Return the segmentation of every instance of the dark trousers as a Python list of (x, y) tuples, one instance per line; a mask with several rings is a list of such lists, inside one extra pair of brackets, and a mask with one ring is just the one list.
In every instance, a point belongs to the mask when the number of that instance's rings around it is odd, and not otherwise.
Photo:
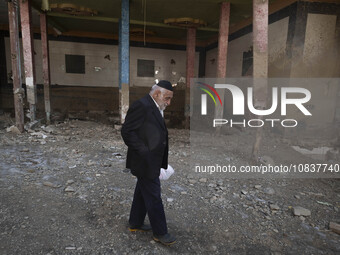
[(162, 235), (167, 234), (167, 227), (165, 215), (161, 197), (161, 192), (160, 181), (158, 177), (154, 179), (150, 179), (139, 177), (136, 184), (133, 201), (130, 214), (129, 223), (134, 226), (141, 226), (144, 222), (145, 217), (147, 212), (149, 219), (154, 235)]

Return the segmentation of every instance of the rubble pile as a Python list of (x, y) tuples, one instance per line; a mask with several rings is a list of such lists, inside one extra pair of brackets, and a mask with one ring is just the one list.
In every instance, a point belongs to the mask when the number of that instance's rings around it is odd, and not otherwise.
[[(0, 139), (0, 254), (80, 254), (210, 254), (340, 254), (340, 235), (333, 230), (339, 225), (340, 189), (339, 179), (238, 179), (218, 178), (214, 176), (199, 176), (189, 169), (190, 149), (189, 130), (169, 129), (170, 144), (169, 163), (176, 171), (167, 181), (162, 181), (162, 192), (169, 230), (178, 237), (178, 243), (168, 249), (152, 241), (151, 233), (130, 233), (127, 229), (127, 222), (136, 180), (125, 167), (125, 160), (127, 149), (121, 138), (119, 128), (90, 121), (70, 120), (47, 126), (39, 125), (21, 134), (17, 133), (10, 123), (1, 122)], [(245, 133), (239, 132), (231, 136), (226, 135), (230, 149), (230, 155), (223, 155), (231, 162), (247, 162), (247, 153), (239, 145), (242, 141), (247, 142), (250, 138)], [(268, 138), (264, 143), (269, 152), (276, 144)], [(287, 145), (285, 149), (290, 151), (290, 156), (302, 157)], [(277, 160), (267, 156), (264, 161)]]

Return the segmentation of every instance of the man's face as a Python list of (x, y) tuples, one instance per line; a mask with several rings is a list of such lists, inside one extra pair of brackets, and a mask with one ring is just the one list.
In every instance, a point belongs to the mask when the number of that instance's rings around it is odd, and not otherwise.
[(161, 110), (165, 110), (165, 108), (171, 104), (171, 100), (173, 96), (173, 92), (169, 90), (164, 90), (163, 94), (160, 90), (159, 90), (155, 92), (155, 100), (159, 106)]

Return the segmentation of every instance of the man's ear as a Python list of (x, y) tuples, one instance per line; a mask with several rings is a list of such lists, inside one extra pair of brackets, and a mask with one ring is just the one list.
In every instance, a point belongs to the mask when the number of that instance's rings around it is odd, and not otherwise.
[(154, 94), (156, 98), (157, 97), (158, 98), (161, 92), (160, 90), (156, 90)]

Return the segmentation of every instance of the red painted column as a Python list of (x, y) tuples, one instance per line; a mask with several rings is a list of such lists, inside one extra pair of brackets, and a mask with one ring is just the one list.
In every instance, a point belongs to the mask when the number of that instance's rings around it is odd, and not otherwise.
[(190, 126), (190, 79), (195, 77), (194, 76), (195, 58), (196, 36), (196, 28), (188, 28), (187, 31), (186, 55), (186, 80), (185, 101), (185, 128), (189, 128)]
[[(219, 28), (218, 46), (217, 67), (217, 77), (220, 78), (225, 78), (226, 76), (227, 59), (228, 45), (229, 26), (230, 12), (230, 2), (223, 2), (221, 5), (220, 15)], [(221, 119), (223, 118), (223, 114), (224, 110), (222, 106), (218, 106), (215, 110), (215, 117)], [(220, 96), (222, 103), (223, 106), (224, 104), (224, 91), (223, 89), (219, 89), (217, 90)]]
[(253, 37), (254, 59), (254, 64), (253, 66), (254, 70), (253, 74), (255, 78), (267, 78), (268, 74), (268, 0), (253, 0)]
[(196, 28), (188, 28), (187, 30), (187, 34), (186, 53), (186, 83), (187, 87), (190, 87), (190, 79), (194, 77), (195, 54), (196, 36)]
[(46, 118), (48, 125), (50, 122), (50, 115), (51, 111), (50, 102), (50, 76), (49, 55), (49, 50), (47, 34), (47, 17), (46, 13), (41, 13), (40, 16), (41, 41), (42, 49), (42, 57), (43, 73), (44, 95)]
[(31, 0), (20, 0), (20, 6), (21, 28), (22, 32), (23, 52), (24, 60), (25, 78), (27, 94), (27, 99), (29, 103), (30, 107), (30, 116), (31, 122), (35, 120), (36, 107), (37, 99), (36, 87), (35, 78), (34, 55), (33, 39), (33, 35), (31, 23), (32, 23), (31, 6)]
[[(268, 66), (268, 0), (253, 0), (253, 78), (254, 76), (253, 88), (254, 106), (258, 109), (264, 109), (267, 104), (267, 88)], [(259, 151), (263, 134), (263, 129), (258, 127), (252, 153), (253, 161), (257, 163), (259, 160)], [(264, 117), (259, 115), (257, 118), (261, 119)]]
[(8, 2), (8, 9), (9, 23), (10, 37), (11, 59), (13, 82), (14, 102), (15, 112), (16, 126), (20, 132), (24, 132), (24, 114), (23, 105), (24, 91), (22, 87), (21, 74), (20, 51), (19, 31), (18, 12), (18, 5), (17, 1)]
[(221, 5), (220, 17), (219, 26), (218, 49), (217, 64), (217, 77), (220, 78), (225, 78), (226, 76), (227, 55), (228, 47), (229, 24), (230, 14), (230, 2), (223, 2)]
[(261, 80), (265, 81), (268, 76), (268, 0), (253, 0), (253, 74), (255, 83), (254, 84), (254, 98), (255, 106), (262, 107), (266, 107), (267, 89), (267, 83)]

